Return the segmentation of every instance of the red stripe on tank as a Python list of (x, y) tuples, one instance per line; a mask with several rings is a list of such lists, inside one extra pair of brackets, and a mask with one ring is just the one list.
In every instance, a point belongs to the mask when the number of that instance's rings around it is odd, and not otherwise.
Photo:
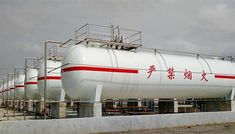
[(62, 74), (63, 72), (78, 71), (90, 71), (105, 72), (109, 72), (124, 73), (129, 73), (138, 74), (138, 70), (136, 69), (132, 69), (116, 68), (100, 67), (84, 66), (72, 66), (74, 67), (70, 67), (64, 68), (62, 70)]
[(215, 78), (222, 79), (235, 79), (235, 76), (229, 75), (215, 75)]
[(25, 86), (23, 85), (17, 85), (16, 88), (23, 87)]
[[(46, 79), (49, 80), (61, 80), (61, 76), (47, 76)], [(36, 79), (40, 80), (44, 80), (46, 78), (44, 77), (39, 77)]]
[(37, 82), (26, 82), (26, 85), (30, 85), (39, 84)]

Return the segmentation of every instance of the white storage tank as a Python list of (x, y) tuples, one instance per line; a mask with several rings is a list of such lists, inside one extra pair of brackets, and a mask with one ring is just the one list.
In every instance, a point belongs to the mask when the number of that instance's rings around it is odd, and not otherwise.
[[(65, 95), (64, 89), (62, 88), (61, 77), (61, 70), (60, 65), (61, 67), (61, 62), (59, 61), (47, 60), (47, 78), (46, 76), (47, 84), (47, 99), (53, 101), (64, 101)], [(44, 62), (41, 62), (38, 72), (38, 84), (39, 90), (42, 94), (42, 97), (44, 97), (44, 78), (45, 80), (44, 73)]]
[(26, 87), (25, 86), (26, 91), (26, 95), (29, 100), (42, 100), (41, 93), (38, 88), (38, 80), (37, 82), (38, 74), (38, 70), (36, 69), (29, 69), (27, 72), (27, 77), (25, 85)]
[(4, 92), (3, 88), (3, 84), (1, 84), (0, 89), (0, 98), (3, 99), (3, 92)]
[(14, 99), (14, 88), (15, 90), (14, 85), (14, 77), (11, 81), (10, 79), (9, 86), (9, 94), (10, 92), (9, 96), (10, 98), (8, 99)]
[(5, 90), (7, 90), (6, 86), (7, 88), (7, 83), (5, 82), (3, 86), (3, 99), (7, 99), (6, 94), (7, 96), (7, 91)]
[(24, 80), (25, 82), (25, 75), (24, 74), (20, 74), (17, 79), (16, 82), (16, 88), (15, 86), (16, 90), (15, 92), (16, 94), (16, 98), (19, 100), (23, 100), (24, 98), (25, 83)]
[(10, 97), (10, 81), (8, 82), (6, 82), (5, 94), (7, 95), (5, 95), (6, 99), (8, 99), (9, 101)]
[(110, 98), (219, 98), (228, 96), (235, 85), (235, 64), (228, 61), (205, 58), (196, 55), (189, 55), (165, 53), (156, 53), (148, 51), (143, 51), (139, 48), (136, 52), (130, 51), (88, 46), (80, 45), (74, 45), (68, 49), (64, 56), (62, 64), (67, 66), (62, 67), (62, 83), (67, 95), (74, 99), (90, 100), (95, 97), (97, 86), (102, 84), (101, 99)]

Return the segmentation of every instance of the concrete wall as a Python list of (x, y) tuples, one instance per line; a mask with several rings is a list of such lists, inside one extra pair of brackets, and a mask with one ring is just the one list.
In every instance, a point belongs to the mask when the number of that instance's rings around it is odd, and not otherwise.
[(206, 113), (202, 113), (170, 114), (152, 115), (130, 116), (105, 117), (87, 118), (66, 119), (50, 120), (37, 120), (33, 121), (33, 120), (28, 121), (0, 122), (0, 134), (74, 134), (87, 133), (106, 132), (123, 131), (145, 129), (149, 129), (171, 127), (183, 126), (196, 125), (207, 124), (231, 122), (235, 122), (235, 112), (210, 112)]

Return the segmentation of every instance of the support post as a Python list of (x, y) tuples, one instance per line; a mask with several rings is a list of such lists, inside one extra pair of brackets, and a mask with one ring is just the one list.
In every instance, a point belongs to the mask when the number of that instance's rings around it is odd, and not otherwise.
[[(47, 91), (47, 79), (46, 81), (47, 75), (47, 40), (44, 45), (44, 109), (46, 112), (46, 108), (47, 96), (46, 89)], [(46, 114), (44, 114), (44, 119), (46, 119)]]
[(9, 74), (7, 74), (7, 97), (5, 98), (7, 98), (6, 111), (7, 116), (7, 120), (9, 120), (8, 110), (9, 100)]
[(5, 90), (3, 89), (5, 89), (5, 79), (3, 78), (2, 82), (3, 80), (3, 88), (2, 88), (4, 91), (3, 92), (3, 105), (5, 108), (5, 92), (4, 94)]
[[(26, 97), (27, 99), (26, 92), (26, 88), (24, 90), (24, 101), (23, 112), (24, 120), (26, 120)], [(26, 87), (27, 76), (27, 67), (28, 69), (27, 64), (27, 57), (25, 60), (25, 71), (24, 69), (25, 75), (25, 82), (24, 87)]]
[(16, 88), (16, 75), (17, 77), (16, 72), (16, 68), (14, 68), (14, 76), (13, 74), (14, 78), (14, 94), (13, 107), (13, 115), (15, 118), (15, 112), (16, 106), (15, 108), (16, 103), (15, 105), (16, 95), (15, 96)]
[(231, 99), (231, 111), (234, 112), (235, 112), (235, 102), (234, 98), (235, 92), (235, 88), (233, 88), (231, 92), (230, 101)]
[(178, 102), (176, 98), (174, 98), (174, 113), (178, 113)]
[(79, 117), (102, 117), (102, 103), (100, 102), (101, 98), (102, 86), (101, 84), (97, 84), (96, 89), (95, 88), (93, 99), (92, 98), (90, 103), (80, 103), (79, 113)]
[[(47, 69), (47, 59), (48, 55), (47, 54), (48, 50), (47, 49), (47, 45), (51, 43), (52, 44), (56, 44), (62, 46), (66, 43), (70, 41), (70, 40), (64, 43), (63, 42), (53, 41), (47, 40), (46, 42), (45, 40), (44, 47), (44, 77), (43, 75), (44, 79), (44, 87), (43, 85), (44, 89), (43, 88), (44, 92), (44, 107), (45, 113), (46, 113), (47, 106), (46, 108), (47, 100), (47, 72), (48, 74)], [(44, 114), (44, 119), (46, 119), (46, 115), (47, 114)]]
[(66, 104), (68, 103), (64, 102), (52, 102), (51, 105), (51, 110), (52, 118), (58, 119), (63, 118), (67, 117), (66, 116)]

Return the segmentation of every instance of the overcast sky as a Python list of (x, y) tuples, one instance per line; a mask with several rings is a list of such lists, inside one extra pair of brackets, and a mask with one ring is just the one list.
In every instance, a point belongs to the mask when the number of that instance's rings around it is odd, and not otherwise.
[[(115, 24), (125, 28), (141, 30), (143, 33), (143, 46), (150, 47), (193, 52), (220, 55), (230, 55), (235, 56), (234, 52), (235, 48), (235, 0), (0, 0), (0, 62), (0, 73), (11, 71), (15, 67), (19, 67), (23, 66), (25, 57), (38, 57), (42, 56), (42, 45), (44, 41), (48, 39), (61, 40), (63, 41), (74, 36), (74, 30), (86, 23), (91, 23), (105, 25)], [(11, 68), (11, 70), (6, 70), (6, 68)]]

